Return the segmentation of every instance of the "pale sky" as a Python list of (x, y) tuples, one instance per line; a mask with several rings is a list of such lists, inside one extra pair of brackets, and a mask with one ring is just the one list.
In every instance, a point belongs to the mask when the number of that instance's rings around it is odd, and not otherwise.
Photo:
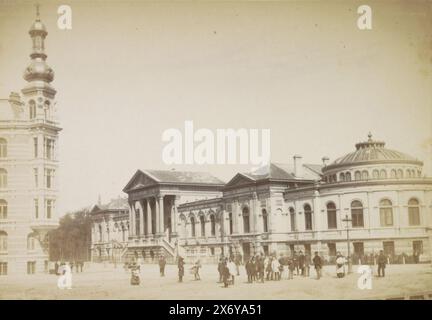
[[(376, 139), (386, 141), (386, 146), (412, 155), (424, 161), (426, 174), (431, 175), (432, 147), (432, 4), (425, 1), (352, 2), (348, 1), (272, 2), (212, 2), (68, 1), (72, 8), (72, 30), (57, 29), (57, 9), (64, 1), (41, 1), (41, 18), (48, 30), (46, 42), (47, 62), (56, 72), (52, 84), (58, 92), (56, 97), (62, 131), (60, 135), (60, 187), (59, 214), (96, 203), (100, 193), (103, 202), (122, 194), (122, 189), (137, 169), (171, 169), (162, 163), (162, 132), (169, 128), (183, 129), (185, 120), (193, 120), (195, 128), (269, 128), (271, 132), (271, 155), (274, 162), (289, 162), (294, 154), (301, 154), (305, 163), (320, 163), (324, 155), (332, 160), (354, 150), (354, 143), (367, 139), (369, 130)], [(11, 91), (19, 91), (26, 84), (21, 75), (30, 60), (31, 43), (28, 31), (35, 17), (34, 1), (0, 1), (0, 97), (7, 98)], [(224, 165), (196, 166), (176, 166), (176, 169), (208, 171), (227, 181), (238, 171), (248, 171), (246, 166)], [(357, 29), (357, 6), (368, 3), (372, 8), (373, 30)]]

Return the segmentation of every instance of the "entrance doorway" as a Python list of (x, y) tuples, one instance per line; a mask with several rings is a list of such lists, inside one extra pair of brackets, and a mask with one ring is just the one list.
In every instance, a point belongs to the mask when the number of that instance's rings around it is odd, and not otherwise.
[(249, 260), (250, 256), (250, 243), (248, 242), (246, 242), (242, 244), (243, 254), (243, 258), (244, 260), (242, 261), (246, 261)]

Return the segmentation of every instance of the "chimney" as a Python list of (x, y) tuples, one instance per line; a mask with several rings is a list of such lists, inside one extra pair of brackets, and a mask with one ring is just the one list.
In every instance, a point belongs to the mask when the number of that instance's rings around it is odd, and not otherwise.
[(327, 166), (327, 161), (328, 163), (329, 159), (327, 156), (323, 156), (325, 157), (322, 157), (322, 162), (324, 167)]
[(294, 174), (296, 178), (299, 178), (303, 176), (303, 167), (302, 156), (298, 155), (294, 155), (293, 160), (294, 158)]

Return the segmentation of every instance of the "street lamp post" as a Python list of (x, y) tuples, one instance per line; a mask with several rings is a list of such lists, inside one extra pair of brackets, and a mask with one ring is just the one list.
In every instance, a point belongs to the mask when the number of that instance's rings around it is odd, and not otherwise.
[(350, 222), (353, 220), (348, 218), (348, 215), (345, 215), (345, 219), (341, 220), (346, 223), (347, 239), (347, 248), (348, 268), (348, 274), (352, 273), (351, 259), (350, 254), (350, 245), (349, 228), (349, 222)]

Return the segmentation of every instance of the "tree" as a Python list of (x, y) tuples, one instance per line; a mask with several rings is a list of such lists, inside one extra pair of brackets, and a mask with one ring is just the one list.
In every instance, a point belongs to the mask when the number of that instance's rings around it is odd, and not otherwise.
[(50, 261), (88, 261), (90, 258), (89, 253), (91, 242), (91, 221), (90, 214), (88, 209), (80, 209), (82, 210), (67, 214), (61, 218), (59, 227), (49, 233), (50, 241)]

